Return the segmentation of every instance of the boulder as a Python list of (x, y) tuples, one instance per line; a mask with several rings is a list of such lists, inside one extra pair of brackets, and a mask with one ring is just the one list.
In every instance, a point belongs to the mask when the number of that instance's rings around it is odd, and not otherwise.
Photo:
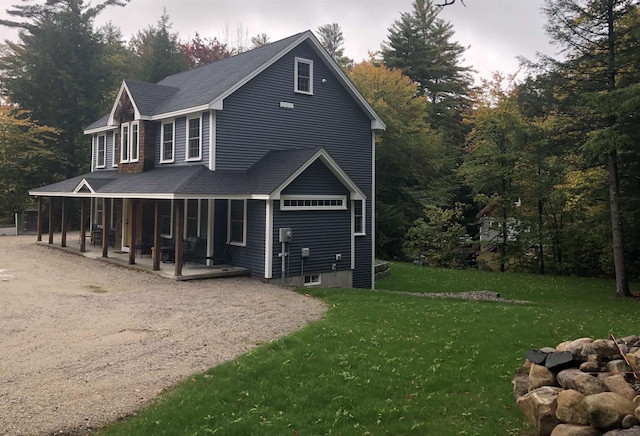
[(524, 365), (517, 369), (513, 378), (512, 379), (512, 393), (516, 401), (519, 398), (529, 392), (529, 378), (530, 366)]
[(591, 344), (591, 345), (598, 356), (603, 360), (613, 360), (621, 357), (619, 352), (614, 341), (605, 339), (595, 339)]
[(635, 407), (634, 403), (630, 400), (616, 393), (610, 392), (604, 392), (586, 396), (583, 400), (582, 404), (588, 415), (590, 424), (602, 430), (612, 430), (620, 427), (625, 416), (629, 415), (634, 413)]
[(529, 391), (536, 389), (543, 386), (556, 386), (556, 380), (555, 376), (552, 371), (544, 366), (533, 364), (531, 367), (529, 375)]
[(639, 421), (640, 419), (640, 405), (635, 408), (634, 414)]
[(609, 391), (617, 393), (626, 398), (633, 400), (637, 396), (636, 392), (632, 386), (627, 382), (625, 376), (621, 374), (617, 374), (609, 377), (604, 380), (605, 385)]
[(596, 372), (600, 371), (601, 363), (599, 359), (597, 354), (593, 354), (588, 356), (587, 361), (583, 363), (579, 367), (581, 371), (586, 372)]
[(623, 429), (629, 429), (635, 426), (639, 423), (638, 419), (633, 415), (626, 415), (623, 419), (621, 424)]
[(556, 416), (557, 398), (562, 389), (558, 387), (543, 386), (534, 390), (519, 398), (516, 402), (518, 406), (530, 423), (532, 423), (536, 430), (538, 435), (545, 436), (549, 436), (554, 428), (559, 422)]
[(550, 436), (600, 436), (601, 432), (593, 427), (585, 425), (565, 424), (560, 424), (555, 427)]
[(640, 337), (636, 335), (631, 335), (622, 338), (618, 338), (618, 342), (626, 345), (630, 347), (634, 346), (640, 339)]
[(565, 351), (561, 352), (556, 351), (549, 353), (546, 359), (545, 364), (546, 367), (556, 372), (562, 369), (566, 368), (571, 365), (573, 361), (573, 356), (571, 352)]
[(589, 424), (587, 413), (581, 403), (585, 397), (585, 395), (575, 390), (570, 389), (568, 390), (564, 390), (558, 394), (556, 416), (561, 422), (569, 424), (585, 425)]
[(634, 397), (633, 401), (636, 406), (640, 406), (640, 395), (638, 395)]
[(640, 372), (640, 350), (634, 353), (630, 353), (626, 354), (626, 357), (631, 367), (632, 371), (636, 372)]
[(584, 374), (583, 372), (575, 368), (571, 368), (573, 369), (568, 369), (560, 371), (557, 375), (557, 380), (560, 386), (566, 389), (576, 389), (576, 385), (575, 380), (577, 376)]
[(640, 426), (636, 426), (629, 429), (620, 430), (620, 429), (613, 430), (605, 433), (601, 436), (640, 436)]
[(618, 373), (629, 372), (632, 370), (631, 369), (623, 359), (617, 359), (609, 362), (605, 365), (605, 368), (607, 372)]
[(571, 341), (563, 342), (556, 347), (557, 351), (568, 351), (572, 353), (574, 360), (578, 360), (585, 361), (590, 354), (595, 354), (592, 345), (594, 339), (590, 338), (582, 338)]
[(599, 393), (606, 392), (607, 389), (603, 382), (596, 377), (589, 374), (583, 373), (584, 374), (577, 375), (575, 379), (575, 390), (576, 390), (586, 395), (591, 395)]

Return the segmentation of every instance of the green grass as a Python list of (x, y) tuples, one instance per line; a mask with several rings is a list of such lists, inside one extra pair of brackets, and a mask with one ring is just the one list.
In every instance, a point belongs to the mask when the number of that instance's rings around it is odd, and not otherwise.
[(324, 434), (389, 435), (414, 434), (439, 435), (518, 435), (532, 434), (511, 397), (511, 376), (529, 348), (553, 346), (562, 341), (583, 336), (606, 337), (611, 332), (620, 337), (639, 332), (638, 302), (613, 298), (615, 284), (609, 280), (461, 271), (437, 270), (393, 263), (391, 276), (377, 283), (379, 289), (419, 292), (446, 292), (489, 290), (501, 293), (503, 297), (534, 301), (530, 305), (427, 298), (400, 294), (338, 289), (313, 289), (311, 294), (327, 302), (329, 309), (324, 319), (288, 337), (260, 347), (236, 360), (191, 377), (138, 415), (103, 430), (105, 435), (167, 434), (172, 435)]

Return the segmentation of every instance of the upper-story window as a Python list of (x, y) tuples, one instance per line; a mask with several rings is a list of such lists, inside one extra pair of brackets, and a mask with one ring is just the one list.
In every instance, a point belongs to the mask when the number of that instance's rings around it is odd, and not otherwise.
[(120, 149), (121, 156), (120, 157), (120, 161), (124, 163), (129, 162), (137, 162), (139, 157), (139, 121), (134, 121), (129, 123), (123, 123), (121, 126)]
[(312, 95), (313, 93), (313, 61), (295, 57), (295, 64), (294, 87), (295, 92)]
[(106, 135), (97, 135), (97, 147), (96, 168), (104, 168), (106, 165)]
[(202, 143), (201, 139), (202, 135), (201, 126), (201, 119), (199, 116), (196, 118), (189, 118), (187, 121), (187, 147), (186, 160), (200, 160), (202, 153)]
[(115, 139), (115, 132), (109, 132), (108, 135), (109, 141), (107, 142), (110, 142), (112, 147), (112, 167), (117, 167), (118, 163), (118, 156), (119, 150), (118, 143)]
[(175, 143), (174, 139), (175, 135), (175, 126), (174, 122), (166, 122), (162, 124), (161, 140), (162, 140), (160, 163), (168, 163), (174, 161)]

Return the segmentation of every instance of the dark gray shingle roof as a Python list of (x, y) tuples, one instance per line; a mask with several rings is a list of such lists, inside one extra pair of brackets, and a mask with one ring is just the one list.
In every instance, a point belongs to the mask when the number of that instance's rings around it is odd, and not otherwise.
[(172, 95), (176, 94), (179, 90), (178, 88), (156, 84), (151, 84), (137, 81), (125, 80), (126, 85), (130, 92), (133, 100), (141, 116), (150, 116), (154, 114), (157, 109), (164, 102), (171, 98)]

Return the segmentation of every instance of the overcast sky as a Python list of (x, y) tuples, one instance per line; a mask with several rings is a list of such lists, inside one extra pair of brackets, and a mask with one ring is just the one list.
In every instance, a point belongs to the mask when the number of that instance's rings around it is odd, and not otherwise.
[[(412, 0), (154, 0), (133, 0), (125, 8), (110, 7), (96, 19), (99, 26), (110, 20), (120, 28), (127, 39), (139, 30), (157, 22), (165, 8), (173, 25), (172, 30), (179, 33), (182, 39), (192, 38), (197, 31), (201, 37), (216, 37), (224, 40), (225, 28), (233, 34), (240, 25), (250, 36), (265, 33), (274, 41), (308, 29), (315, 31), (321, 25), (335, 22), (341, 26), (345, 40), (345, 54), (357, 61), (365, 59), (369, 51), (376, 51), (387, 37), (388, 29), (401, 13), (411, 11)], [(453, 5), (443, 8), (440, 16), (454, 26), (456, 40), (469, 48), (465, 54), (465, 65), (472, 66), (482, 77), (488, 77), (494, 70), (513, 74), (518, 68), (517, 55), (533, 59), (538, 51), (552, 56), (556, 53), (544, 32), (545, 17), (540, 10), (544, 0), (464, 0), (465, 6), (458, 0)], [(0, 0), (0, 16), (6, 19), (6, 9), (22, 0)], [(0, 26), (0, 38), (16, 39), (16, 33)]]

